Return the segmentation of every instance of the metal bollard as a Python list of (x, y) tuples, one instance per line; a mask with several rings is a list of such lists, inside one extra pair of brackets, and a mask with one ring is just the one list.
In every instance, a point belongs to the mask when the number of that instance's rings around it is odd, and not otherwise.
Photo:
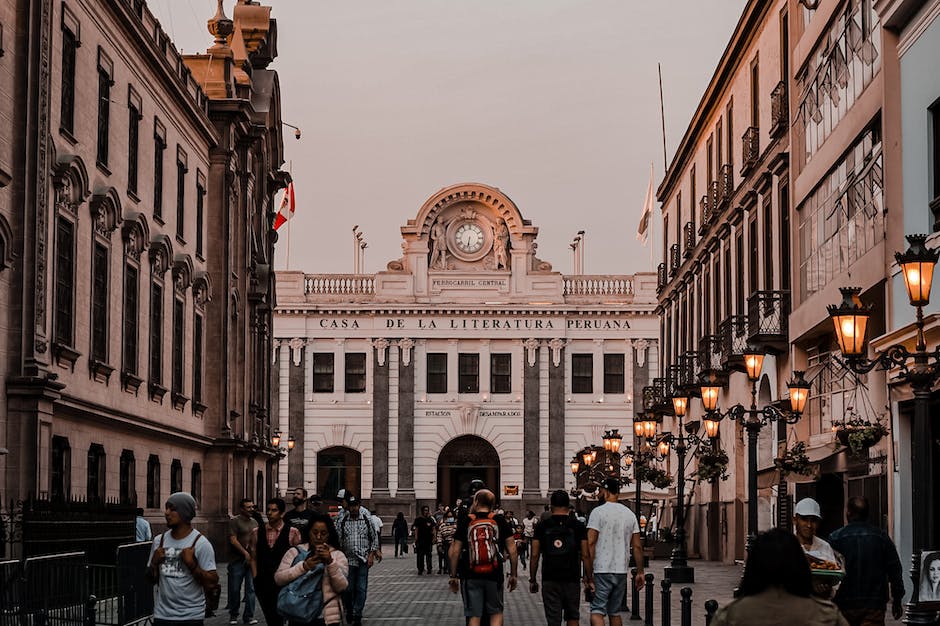
[(667, 577), (661, 581), (661, 626), (671, 626), (671, 582)]
[(704, 607), (706, 612), (705, 619), (705, 625), (710, 626), (716, 612), (719, 607), (717, 601), (712, 598), (705, 603)]
[(681, 626), (692, 626), (692, 596), (693, 592), (690, 587), (683, 587), (680, 591), (681, 598), (680, 603), (680, 612)]
[(654, 626), (653, 618), (654, 606), (654, 575), (648, 572), (645, 576), (645, 587), (646, 591), (645, 602), (645, 619), (644, 626)]
[(631, 576), (628, 585), (632, 590), (631, 611), (630, 620), (642, 620), (639, 612), (640, 596), (639, 590), (636, 586), (635, 581), (637, 571), (634, 567), (631, 571)]

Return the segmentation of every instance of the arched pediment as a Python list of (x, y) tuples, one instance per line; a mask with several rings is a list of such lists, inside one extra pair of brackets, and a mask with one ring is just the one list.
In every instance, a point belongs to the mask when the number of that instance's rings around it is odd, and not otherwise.
[(194, 272), (194, 266), (191, 258), (189, 254), (175, 254), (172, 273), (175, 290), (181, 293), (185, 291), (192, 283), (192, 279)]
[(75, 213), (78, 207), (90, 194), (89, 177), (85, 166), (81, 158), (76, 155), (66, 154), (57, 158), (54, 166), (52, 179), (55, 193), (54, 198), (56, 210), (66, 210)]
[(125, 255), (139, 261), (144, 250), (148, 247), (150, 240), (149, 226), (145, 214), (134, 211), (130, 211), (125, 215), (122, 227), (122, 236), (124, 243)]
[(211, 299), (211, 278), (208, 272), (202, 271), (196, 271), (193, 276), (192, 288), (194, 301), (197, 306), (202, 307)]
[(14, 241), (12, 230), (4, 216), (0, 213), (0, 271), (10, 268), (12, 268), (15, 257), (13, 249)]
[(149, 254), (151, 265), (151, 270), (153, 274), (163, 276), (169, 268), (173, 253), (172, 243), (169, 237), (164, 234), (158, 234), (152, 238), (149, 250)]
[(497, 188), (479, 183), (460, 183), (442, 189), (429, 198), (421, 207), (415, 220), (409, 220), (408, 225), (402, 228), (402, 235), (414, 235), (419, 238), (426, 237), (439, 214), (454, 204), (469, 202), (484, 205), (507, 223), (512, 241), (520, 240), (524, 234), (537, 234), (537, 229), (524, 219), (515, 203), (505, 194)]
[(97, 189), (89, 201), (89, 207), (96, 233), (109, 238), (122, 221), (122, 217), (120, 197), (115, 188), (110, 186), (105, 188)]

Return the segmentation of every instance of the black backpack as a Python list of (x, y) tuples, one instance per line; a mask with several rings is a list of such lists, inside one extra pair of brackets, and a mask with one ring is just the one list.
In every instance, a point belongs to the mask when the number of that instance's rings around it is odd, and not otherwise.
[(547, 556), (558, 557), (569, 556), (580, 552), (580, 546), (577, 540), (575, 532), (568, 520), (560, 521), (550, 520), (545, 520), (544, 539), (540, 545), (541, 551)]

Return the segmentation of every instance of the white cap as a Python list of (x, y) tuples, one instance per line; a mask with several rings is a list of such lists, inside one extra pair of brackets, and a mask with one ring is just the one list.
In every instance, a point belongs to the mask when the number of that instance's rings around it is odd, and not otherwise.
[(336, 498), (339, 500), (343, 500), (346, 496), (346, 490), (342, 487), (337, 493), (337, 494)]
[(797, 503), (793, 514), (803, 517), (815, 517), (821, 519), (821, 511), (819, 503), (811, 498), (804, 498)]

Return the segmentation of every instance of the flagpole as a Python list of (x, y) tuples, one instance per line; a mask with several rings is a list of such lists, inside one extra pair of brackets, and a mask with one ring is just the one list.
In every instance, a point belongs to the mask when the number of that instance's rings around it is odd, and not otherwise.
[[(652, 210), (649, 217), (650, 239), (650, 272), (654, 272), (654, 248), (656, 240), (655, 239), (655, 217)], [(653, 163), (651, 160), (650, 169), (650, 180), (653, 181)]]
[[(286, 265), (285, 270), (289, 271), (290, 267), (290, 253), (291, 231), (291, 223), (293, 220), (293, 216), (290, 212), (290, 205), (289, 208), (288, 230), (287, 235), (286, 258)], [(292, 177), (292, 159), (289, 162), (289, 173), (291, 176), (291, 185), (293, 180)], [(285, 189), (285, 193), (289, 193), (289, 187)]]
[(668, 170), (666, 143), (664, 108), (663, 90), (662, 86), (661, 63), (658, 63), (659, 87), (661, 110), (662, 133), (664, 166), (664, 172)]

